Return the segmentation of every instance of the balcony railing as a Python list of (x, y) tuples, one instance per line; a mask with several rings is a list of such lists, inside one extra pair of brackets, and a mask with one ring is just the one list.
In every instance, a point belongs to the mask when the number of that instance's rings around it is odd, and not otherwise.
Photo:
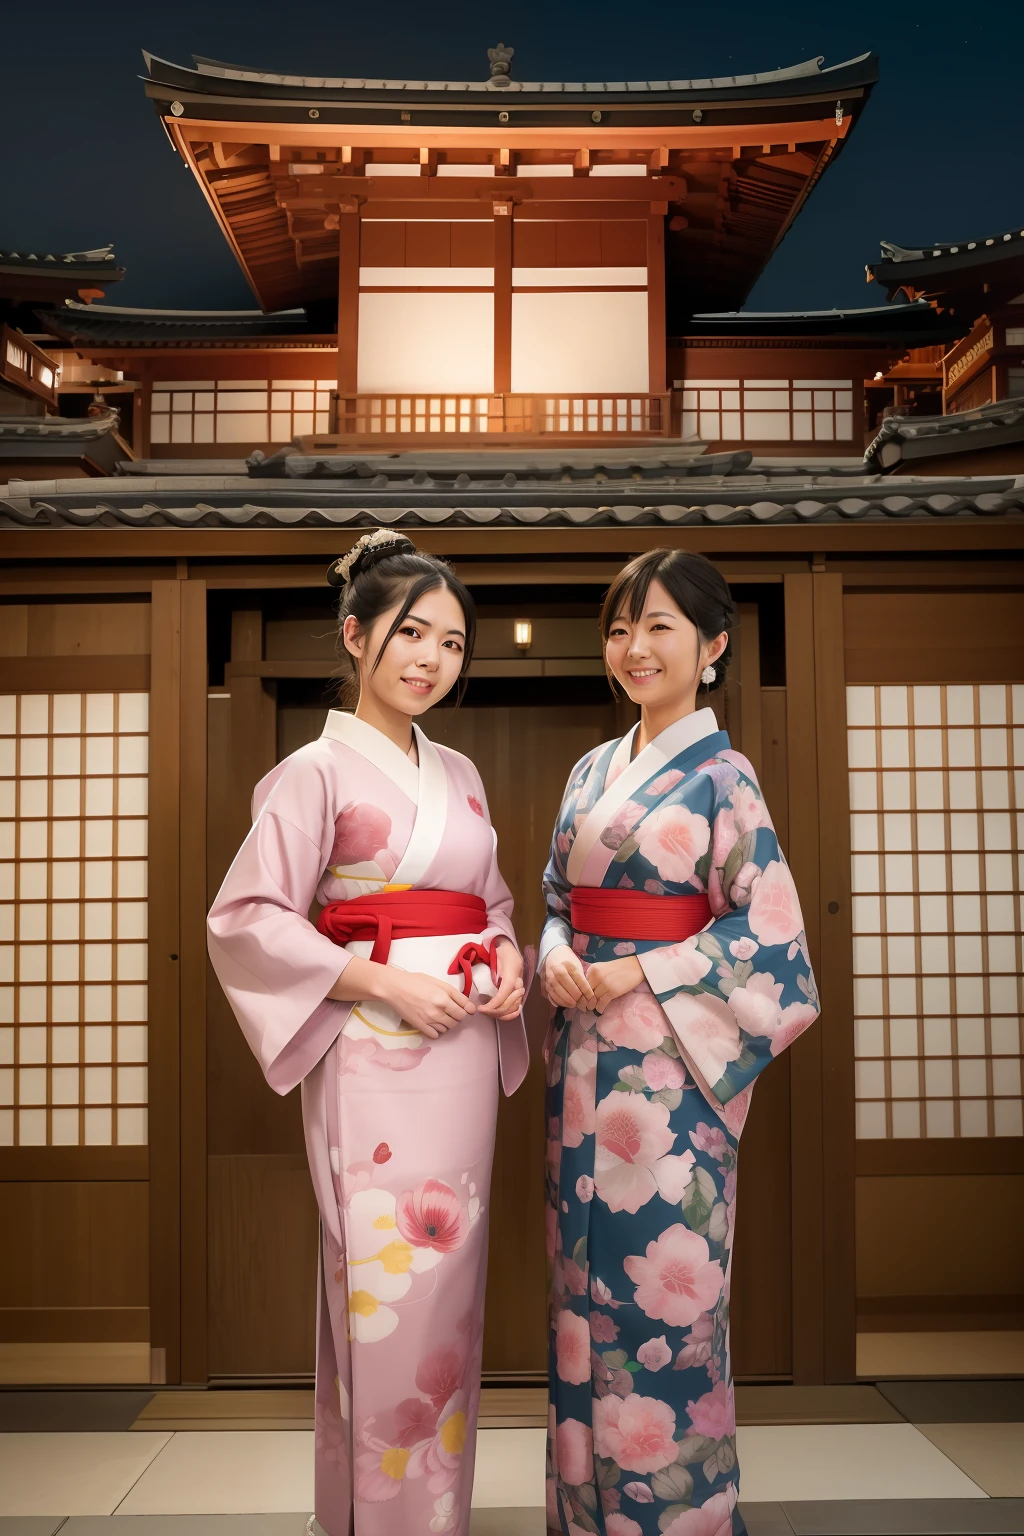
[(57, 403), (58, 366), (54, 360), (17, 330), (5, 324), (0, 327), (0, 378), (20, 392), (42, 400), (55, 407)]
[(671, 427), (670, 395), (629, 393), (563, 393), (537, 394), (372, 394), (336, 397), (331, 435), (351, 441), (381, 437), (410, 440), (465, 438), (477, 439), (513, 435), (520, 439), (557, 437), (560, 441), (615, 437), (629, 439), (669, 436)]

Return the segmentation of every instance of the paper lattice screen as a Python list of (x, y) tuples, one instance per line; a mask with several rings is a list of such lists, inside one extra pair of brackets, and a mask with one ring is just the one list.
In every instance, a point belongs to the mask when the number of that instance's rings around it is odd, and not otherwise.
[(0, 694), (0, 1146), (139, 1145), (147, 1141), (147, 889), (148, 695), (141, 693)]

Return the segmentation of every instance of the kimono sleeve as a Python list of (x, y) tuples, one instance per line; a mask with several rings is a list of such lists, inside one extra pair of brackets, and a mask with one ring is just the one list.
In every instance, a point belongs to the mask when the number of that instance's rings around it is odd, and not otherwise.
[(344, 1024), (349, 1009), (326, 998), (351, 957), (312, 926), (307, 916), (326, 862), (321, 843), (334, 833), (328, 791), (322, 770), (314, 765), (293, 763), (275, 782), (219, 891), (208, 918), (208, 947), (214, 971), (270, 1086), (283, 1095), (291, 1090), (326, 1052)]
[(572, 888), (567, 875), (567, 861), (575, 830), (575, 809), (582, 783), (599, 749), (595, 749), (577, 763), (569, 777), (553, 832), (549, 860), (544, 872), (542, 885), (546, 914), (538, 952), (537, 969), (541, 970), (550, 952), (558, 946), (572, 946), (573, 933), (570, 917)]
[(820, 1011), (795, 884), (779, 846), (752, 768), (745, 762), (742, 771), (729, 764), (715, 782), (707, 887), (714, 918), (703, 932), (675, 945), (656, 948), (638, 956), (647, 981), (668, 1018), (685, 1063), (713, 1107), (722, 1107), (749, 1088), (760, 1071), (814, 1021)]
[(476, 795), (482, 810), (482, 815), (492, 830), (493, 850), (485, 876), (481, 893), (487, 909), (488, 934), (492, 937), (506, 937), (519, 949), (512, 918), (514, 902), (512, 893), (500, 872), (497, 854), (497, 836), (491, 823), (485, 793), (481, 779), (474, 769), (476, 784)]

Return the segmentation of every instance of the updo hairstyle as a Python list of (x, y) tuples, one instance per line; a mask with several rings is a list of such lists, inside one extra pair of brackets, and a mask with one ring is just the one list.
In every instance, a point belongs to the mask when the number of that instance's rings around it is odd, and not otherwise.
[(702, 555), (684, 550), (659, 548), (634, 558), (619, 572), (608, 591), (599, 617), (602, 641), (606, 644), (615, 618), (626, 612), (634, 625), (641, 617), (651, 583), (659, 580), (677, 607), (696, 628), (702, 643), (708, 643), (724, 631), (729, 635), (724, 653), (712, 664), (715, 674), (714, 681), (704, 686), (711, 692), (722, 686), (732, 654), (731, 631), (735, 623), (736, 612), (727, 583), (714, 565)]
[(379, 646), (369, 671), (375, 671), (390, 641), (406, 621), (418, 600), (427, 592), (445, 585), (456, 597), (464, 614), (466, 639), (456, 694), (457, 702), (461, 702), (467, 686), (476, 633), (476, 608), (471, 594), (446, 562), (418, 550), (406, 535), (379, 528), (362, 536), (349, 554), (336, 560), (327, 571), (328, 584), (342, 588), (337, 611), (337, 644), (339, 659), (348, 666), (348, 675), (341, 680), (344, 700), (354, 706), (358, 699), (359, 675), (356, 660), (344, 645), (343, 631), (346, 619), (352, 615), (365, 635), (382, 615), (400, 603), (399, 611)]

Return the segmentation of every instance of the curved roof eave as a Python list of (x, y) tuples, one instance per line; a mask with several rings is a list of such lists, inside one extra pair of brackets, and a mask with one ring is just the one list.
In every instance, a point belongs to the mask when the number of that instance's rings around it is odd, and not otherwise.
[(926, 281), (943, 273), (989, 264), (994, 260), (1021, 257), (1024, 253), (1024, 227), (969, 241), (943, 242), (919, 248), (905, 248), (893, 242), (880, 241), (881, 260), (866, 265), (868, 280), (878, 281), (884, 286), (902, 286), (919, 278)]
[(786, 68), (740, 75), (690, 79), (598, 82), (569, 81), (525, 82), (517, 80), (439, 81), (296, 75), (254, 70), (197, 57), (194, 68), (182, 67), (143, 50), (150, 83), (203, 96), (252, 97), (284, 103), (290, 98), (349, 101), (388, 98), (406, 103), (418, 97), (435, 104), (453, 97), (468, 98), (479, 104), (522, 97), (543, 102), (554, 96), (582, 101), (617, 99), (635, 101), (639, 96), (681, 103), (715, 96), (721, 101), (811, 94), (851, 87), (870, 87), (878, 78), (878, 59), (871, 51), (823, 69), (821, 56)]

